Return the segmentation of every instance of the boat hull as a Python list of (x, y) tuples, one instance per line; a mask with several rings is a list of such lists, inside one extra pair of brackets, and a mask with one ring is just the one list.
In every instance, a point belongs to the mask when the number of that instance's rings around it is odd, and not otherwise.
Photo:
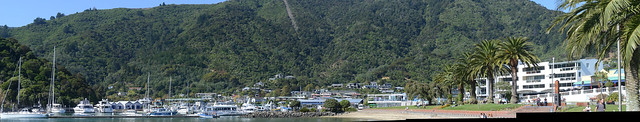
[(47, 114), (35, 113), (1, 113), (0, 116), (0, 118), (4, 119), (17, 118), (46, 118), (48, 117)]
[(148, 115), (152, 116), (170, 116), (177, 115), (177, 112), (176, 111), (173, 111), (169, 112), (153, 112)]
[(94, 109), (82, 108), (74, 108), (74, 113), (95, 113)]

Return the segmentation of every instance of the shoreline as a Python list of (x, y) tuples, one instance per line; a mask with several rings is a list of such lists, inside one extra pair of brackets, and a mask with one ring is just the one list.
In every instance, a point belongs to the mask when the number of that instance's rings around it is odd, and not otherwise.
[(418, 119), (457, 119), (461, 118), (465, 119), (472, 118), (470, 119), (480, 118), (479, 115), (475, 116), (476, 115), (464, 114), (453, 114), (436, 112), (432, 112), (420, 111), (410, 110), (406, 111), (402, 109), (366, 109), (360, 111), (340, 114), (332, 116), (322, 116), (328, 118), (349, 118), (354, 119), (377, 120), (395, 120)]

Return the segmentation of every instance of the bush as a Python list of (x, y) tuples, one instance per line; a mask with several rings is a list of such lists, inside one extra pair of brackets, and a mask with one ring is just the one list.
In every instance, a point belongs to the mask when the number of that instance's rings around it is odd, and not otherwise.
[(355, 108), (349, 107), (351, 108), (348, 108), (344, 111), (351, 112), (359, 111)]
[(314, 107), (312, 107), (310, 111), (313, 112), (317, 112), (317, 109)]
[(305, 107), (304, 107), (298, 111), (302, 112), (310, 112), (310, 110)]
[[(618, 97), (618, 92), (614, 92), (612, 93), (608, 96), (607, 96), (605, 100), (608, 102), (610, 101), (613, 102), (617, 102), (619, 98)], [(623, 98), (624, 100), (624, 97)]]

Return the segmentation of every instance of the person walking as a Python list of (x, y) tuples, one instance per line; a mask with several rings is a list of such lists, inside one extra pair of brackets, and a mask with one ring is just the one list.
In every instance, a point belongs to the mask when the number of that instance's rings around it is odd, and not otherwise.
[(544, 100), (543, 106), (547, 106), (547, 99), (545, 97)]
[(596, 112), (605, 112), (606, 108), (606, 106), (604, 102), (604, 99), (600, 99), (602, 100), (599, 100), (596, 106)]

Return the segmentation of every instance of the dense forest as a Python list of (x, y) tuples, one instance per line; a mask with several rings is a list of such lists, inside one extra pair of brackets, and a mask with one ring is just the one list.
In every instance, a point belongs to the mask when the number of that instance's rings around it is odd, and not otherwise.
[[(26, 46), (19, 44), (17, 40), (13, 39), (0, 38), (0, 93), (2, 93), (0, 99), (4, 99), (5, 108), (13, 108), (12, 106), (17, 102), (18, 76), (21, 76), (20, 81), (20, 107), (16, 106), (17, 108), (35, 105), (39, 102), (44, 106), (47, 102), (49, 95), (49, 91), (52, 73), (52, 64), (49, 60), (53, 58), (51, 54), (45, 58), (39, 58)], [(75, 105), (79, 101), (85, 98), (90, 99), (98, 99), (97, 93), (93, 89), (86, 81), (82, 74), (69, 72), (64, 66), (57, 65), (56, 70), (56, 78), (55, 83), (56, 99), (57, 103), (61, 103), (65, 105)], [(22, 66), (18, 74), (19, 58), (22, 57)]]
[[(403, 86), (407, 80), (429, 82), (432, 74), (446, 64), (459, 57), (463, 52), (470, 51), (472, 45), (486, 39), (498, 39), (517, 36), (528, 37), (535, 45), (534, 53), (544, 60), (549, 60), (551, 56), (559, 57), (565, 54), (560, 46), (564, 37), (561, 33), (544, 34), (554, 18), (563, 12), (549, 10), (529, 0), (411, 0), (407, 1), (341, 0), (287, 0), (296, 25), (295, 29), (283, 0), (230, 0), (221, 3), (208, 5), (163, 5), (151, 8), (136, 9), (120, 8), (104, 10), (91, 9), (68, 15), (60, 13), (47, 19), (37, 17), (32, 24), (16, 28), (0, 27), (0, 36), (14, 38), (33, 49), (33, 55), (44, 58), (49, 57), (54, 46), (59, 47), (58, 60), (69, 71), (81, 75), (97, 92), (112, 99), (139, 98), (146, 91), (128, 89), (132, 87), (145, 88), (149, 76), (152, 97), (167, 97), (170, 76), (174, 95), (200, 92), (237, 93), (242, 88), (261, 81), (267, 84), (266, 89), (278, 89), (297, 90), (310, 84), (321, 88), (332, 83), (367, 83), (373, 81), (380, 83), (390, 83), (395, 86)], [(277, 74), (296, 76), (296, 79), (267, 80)], [(129, 93), (127, 97), (118, 97), (117, 93)]]

